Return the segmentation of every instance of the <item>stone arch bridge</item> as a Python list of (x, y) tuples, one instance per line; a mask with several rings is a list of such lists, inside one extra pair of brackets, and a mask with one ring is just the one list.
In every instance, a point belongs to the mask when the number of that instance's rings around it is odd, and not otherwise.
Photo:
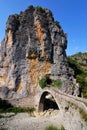
[(87, 99), (82, 98), (70, 95), (62, 92), (56, 88), (52, 87), (48, 88), (41, 89), (38, 93), (37, 91), (37, 94), (35, 96), (31, 96), (19, 99), (9, 99), (8, 101), (13, 105), (24, 107), (32, 107), (36, 108), (36, 111), (42, 111), (47, 110), (53, 108), (51, 109), (56, 109), (62, 112), (63, 112), (68, 109), (68, 108), (70, 105), (74, 105), (77, 107), (75, 108), (80, 108), (84, 110), (86, 114), (87, 112)]
[[(63, 110), (68, 109), (68, 107), (71, 103), (71, 105), (75, 105), (77, 108), (81, 108), (82, 109), (87, 113), (87, 99), (82, 98), (66, 94), (67, 93), (64, 93), (57, 89), (53, 87), (49, 88), (42, 89), (40, 93), (37, 93), (36, 97), (35, 98), (35, 107), (37, 111), (43, 111), (51, 108), (60, 110), (61, 111), (65, 111)], [(49, 104), (53, 104), (52, 106)], [(50, 103), (49, 101), (50, 99)]]

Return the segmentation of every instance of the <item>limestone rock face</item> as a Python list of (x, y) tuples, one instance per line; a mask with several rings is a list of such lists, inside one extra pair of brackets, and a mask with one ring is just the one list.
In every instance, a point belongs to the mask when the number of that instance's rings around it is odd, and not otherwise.
[[(68, 64), (65, 50), (67, 47), (67, 40), (66, 35), (59, 24), (56, 24), (52, 15), (51, 11), (47, 9), (44, 9), (36, 7), (30, 6), (23, 12), (21, 12), (18, 16), (17, 14), (9, 16), (9, 17), (6, 24), (6, 33), (4, 38), (1, 44), (0, 49), (0, 94), (2, 98), (11, 97), (18, 98), (26, 96), (29, 94), (35, 94), (35, 90), (40, 88), (38, 82), (41, 77), (45, 76), (49, 76), (50, 79), (61, 79), (62, 83), (62, 85), (61, 90), (67, 93), (71, 94), (78, 95), (79, 90), (79, 86), (78, 85), (73, 77), (74, 73), (73, 72), (69, 67)], [(5, 94), (3, 94), (4, 88), (5, 90)]]

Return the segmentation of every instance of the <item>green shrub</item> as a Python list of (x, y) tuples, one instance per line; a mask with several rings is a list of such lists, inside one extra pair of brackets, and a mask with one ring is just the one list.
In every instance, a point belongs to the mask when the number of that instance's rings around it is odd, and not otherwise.
[(80, 112), (82, 118), (86, 121), (87, 121), (87, 115), (83, 109), (79, 108), (79, 112)]
[(57, 88), (61, 88), (62, 84), (61, 80), (59, 79), (55, 80), (52, 80), (53, 84), (53, 86), (56, 86)]
[(43, 77), (39, 80), (39, 84), (42, 89), (46, 87), (47, 85), (47, 78), (45, 77)]
[(59, 26), (59, 22), (57, 21), (55, 21), (55, 23), (58, 27)]
[(39, 84), (42, 89), (46, 87), (55, 86), (53, 87), (61, 88), (62, 84), (61, 80), (60, 79), (54, 80), (53, 80), (48, 77), (45, 76), (43, 77), (39, 80)]
[(42, 12), (43, 10), (44, 9), (40, 6), (37, 6), (37, 10)]
[(60, 130), (65, 130), (64, 126), (62, 125)]
[(51, 125), (45, 128), (47, 129), (44, 130), (58, 130), (55, 126)]
[(65, 130), (64, 126), (60, 126), (62, 127), (59, 129), (56, 128), (55, 126), (51, 125), (47, 127), (46, 128), (45, 130)]

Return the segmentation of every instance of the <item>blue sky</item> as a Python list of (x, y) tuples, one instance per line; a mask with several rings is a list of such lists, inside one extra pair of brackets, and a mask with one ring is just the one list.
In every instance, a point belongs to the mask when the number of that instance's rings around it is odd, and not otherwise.
[(55, 20), (59, 21), (65, 33), (66, 32), (68, 36), (68, 44), (66, 52), (67, 52), (67, 55), (72, 55), (78, 52), (86, 52), (87, 50), (87, 0), (0, 0), (0, 43), (5, 35), (5, 30), (6, 22), (8, 18), (9, 15), (14, 14), (20, 13), (20, 11), (24, 11), (29, 5), (40, 6), (50, 9), (52, 12)]

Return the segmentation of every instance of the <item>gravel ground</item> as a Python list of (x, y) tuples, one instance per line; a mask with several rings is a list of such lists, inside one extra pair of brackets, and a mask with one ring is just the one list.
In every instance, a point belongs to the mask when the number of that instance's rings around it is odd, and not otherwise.
[(72, 113), (69, 112), (61, 113), (61, 111), (56, 111), (58, 110), (52, 111), (54, 110), (49, 110), (49, 111), (42, 113), (34, 113), (33, 116), (31, 116), (27, 113), (20, 113), (16, 115), (10, 114), (4, 114), (4, 118), (0, 118), (0, 126), (1, 128), (5, 128), (5, 130), (45, 130), (46, 127), (50, 125), (57, 126), (55, 127), (59, 128), (63, 125), (66, 130), (87, 130), (87, 122), (84, 122), (81, 118), (78, 112), (77, 111), (73, 111)]

